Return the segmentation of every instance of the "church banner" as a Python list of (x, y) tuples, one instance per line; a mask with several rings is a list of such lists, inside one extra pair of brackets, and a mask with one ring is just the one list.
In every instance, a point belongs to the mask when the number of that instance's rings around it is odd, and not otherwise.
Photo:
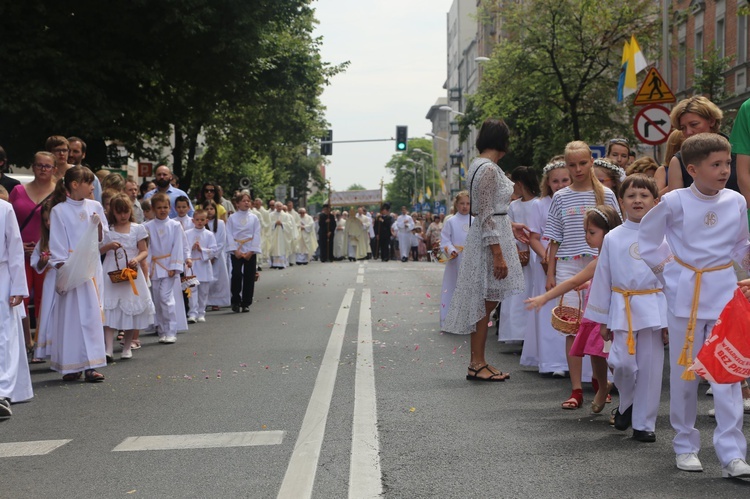
[(363, 190), (332, 192), (330, 194), (329, 204), (332, 206), (349, 206), (368, 205), (381, 204), (382, 200), (382, 192), (381, 188), (376, 190)]

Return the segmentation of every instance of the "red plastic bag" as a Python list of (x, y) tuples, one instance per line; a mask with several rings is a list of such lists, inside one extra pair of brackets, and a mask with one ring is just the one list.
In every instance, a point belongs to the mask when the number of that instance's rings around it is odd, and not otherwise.
[(733, 297), (721, 313), (711, 334), (699, 352), (693, 365), (689, 369), (711, 382), (727, 384), (740, 382), (750, 377), (750, 303), (738, 287)]

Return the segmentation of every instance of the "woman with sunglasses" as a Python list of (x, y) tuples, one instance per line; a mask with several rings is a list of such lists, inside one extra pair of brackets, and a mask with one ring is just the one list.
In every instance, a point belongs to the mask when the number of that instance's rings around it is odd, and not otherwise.
[(203, 207), (207, 200), (215, 201), (217, 210), (216, 217), (226, 223), (227, 217), (227, 211), (224, 207), (218, 200), (218, 186), (211, 182), (205, 182), (198, 194), (197, 199), (196, 209), (204, 209)]
[[(40, 274), (32, 269), (30, 262), (30, 258), (41, 235), (42, 215), (42, 204), (48, 199), (55, 189), (56, 158), (53, 153), (42, 151), (36, 153), (32, 164), (33, 180), (25, 185), (17, 185), (10, 194), (9, 201), (14, 209), (21, 234), (24, 250), (27, 283), (29, 295), (33, 297), (35, 315), (39, 314), (44, 278), (44, 274)], [(26, 312), (26, 316), (23, 320), (24, 331), (27, 347), (32, 347), (28, 310), (29, 298), (24, 298), (24, 305)], [(32, 359), (33, 363), (43, 362), (37, 359)]]

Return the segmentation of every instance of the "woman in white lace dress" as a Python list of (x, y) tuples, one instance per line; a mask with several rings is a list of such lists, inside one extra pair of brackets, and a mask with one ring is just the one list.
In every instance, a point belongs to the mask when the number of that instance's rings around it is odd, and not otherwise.
[(526, 288), (516, 248), (512, 225), (507, 213), (513, 191), (513, 185), (496, 163), (507, 153), (509, 133), (507, 126), (502, 120), (488, 119), (483, 124), (478, 135), (476, 146), (480, 154), (472, 163), (466, 177), (469, 182), (472, 213), (475, 217), (470, 228), (459, 272), (458, 280), (445, 323), (444, 330), (457, 334), (471, 334), (471, 358), (466, 378), (470, 380), (499, 382), (510, 376), (489, 365), (485, 358), (485, 347), (490, 314), (497, 304), (510, 296), (521, 293)]

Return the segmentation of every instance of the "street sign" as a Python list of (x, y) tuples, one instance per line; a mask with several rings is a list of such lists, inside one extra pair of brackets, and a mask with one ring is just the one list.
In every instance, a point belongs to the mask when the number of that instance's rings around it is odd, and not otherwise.
[(602, 145), (590, 145), (589, 148), (590, 148), (592, 153), (592, 157), (595, 159), (604, 158), (606, 153), (606, 146)]
[(138, 177), (151, 177), (153, 174), (153, 163), (149, 162), (138, 162)]
[(655, 68), (651, 68), (648, 73), (634, 99), (634, 105), (645, 105), (671, 103), (676, 102), (676, 98), (659, 73)]
[(635, 116), (634, 125), (634, 131), (637, 138), (642, 142), (649, 145), (658, 145), (665, 142), (668, 138), (671, 130), (670, 112), (666, 107), (659, 105), (651, 105), (641, 109)]

